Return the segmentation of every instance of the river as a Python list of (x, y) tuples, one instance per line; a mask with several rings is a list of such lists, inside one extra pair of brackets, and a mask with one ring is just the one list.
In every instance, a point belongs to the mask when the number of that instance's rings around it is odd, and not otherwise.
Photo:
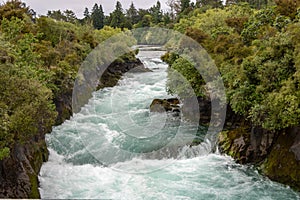
[[(94, 92), (89, 102), (82, 110), (60, 126), (54, 128), (51, 134), (47, 135), (46, 140), (50, 154), (49, 161), (43, 164), (39, 177), (41, 198), (50, 199), (150, 199), (250, 199), (300, 199), (299, 194), (288, 187), (272, 181), (260, 175), (254, 167), (236, 164), (230, 157), (211, 152), (209, 141), (205, 141), (205, 129), (182, 118), (169, 114), (149, 113), (149, 107), (153, 98), (170, 98), (165, 89), (167, 73), (167, 65), (161, 61), (160, 56), (165, 52), (141, 49), (138, 56), (152, 72), (136, 73), (127, 72), (117, 86)], [(196, 136), (203, 140), (202, 144), (192, 148), (185, 144)]]

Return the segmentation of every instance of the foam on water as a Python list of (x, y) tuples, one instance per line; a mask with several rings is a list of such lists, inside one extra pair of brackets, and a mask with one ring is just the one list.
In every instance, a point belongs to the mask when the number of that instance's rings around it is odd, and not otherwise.
[[(279, 184), (273, 182), (259, 175), (257, 171), (252, 168), (235, 164), (231, 158), (213, 154), (187, 159), (175, 160), (171, 159), (159, 160), (149, 160), (133, 159), (127, 162), (117, 163), (111, 167), (107, 167), (95, 166), (90, 164), (80, 165), (73, 165), (64, 161), (64, 157), (59, 155), (54, 151), (50, 149), (51, 156), (49, 160), (43, 167), (40, 176), (40, 180), (42, 187), (40, 191), (43, 198), (50, 198), (71, 199), (75, 198), (118, 199), (231, 199), (299, 199), (298, 195), (290, 189)], [(139, 174), (131, 173), (126, 173), (116, 170), (121, 168), (130, 171), (135, 170), (137, 171), (142, 170), (146, 167), (155, 169), (150, 173)], [(163, 164), (165, 168), (157, 168)]]
[[(209, 153), (211, 149), (210, 141), (206, 141), (203, 135), (198, 136), (205, 141), (201, 144), (193, 147), (185, 144), (199, 134), (199, 126), (165, 114), (150, 114), (149, 107), (153, 98), (166, 98), (170, 97), (165, 90), (167, 65), (161, 62), (160, 55), (164, 52), (158, 51), (140, 51), (140, 57), (146, 66), (154, 72), (140, 73), (127, 73), (116, 87), (108, 88), (95, 92), (89, 102), (82, 110), (60, 126), (54, 128), (53, 132), (46, 137), (50, 153), (49, 161), (43, 165), (39, 176), (41, 198), (78, 199), (82, 198), (113, 199), (246, 199), (299, 199), (299, 195), (289, 188), (269, 180), (259, 175), (257, 171), (251, 167), (238, 165), (229, 157)], [(205, 132), (205, 128), (201, 127), (200, 131)]]

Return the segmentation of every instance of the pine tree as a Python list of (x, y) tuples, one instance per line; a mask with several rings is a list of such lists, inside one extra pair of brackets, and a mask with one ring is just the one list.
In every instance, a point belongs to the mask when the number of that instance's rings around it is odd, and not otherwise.
[(76, 23), (78, 20), (75, 14), (72, 10), (68, 10), (68, 9), (64, 11), (64, 14), (67, 22), (74, 23)]
[(83, 14), (85, 19), (87, 20), (90, 19), (91, 15), (90, 17), (90, 13), (88, 9), (89, 8), (85, 8), (84, 13), (85, 14)]
[(118, 0), (115, 7), (115, 10), (112, 12), (111, 17), (112, 17), (111, 20), (110, 26), (114, 27), (114, 28), (118, 27), (120, 28), (124, 28), (125, 20), (125, 15), (124, 15), (121, 3)]
[(132, 25), (135, 24), (139, 22), (139, 18), (138, 11), (135, 7), (133, 3), (134, 2), (132, 2), (129, 9), (127, 10), (126, 15), (126, 16), (128, 20)]
[(161, 4), (158, 0), (156, 4), (157, 5), (155, 5), (149, 9), (150, 11), (150, 15), (151, 13), (153, 23), (157, 24), (161, 22), (162, 22), (163, 15), (162, 14), (161, 8)]
[(96, 3), (93, 8), (92, 11), (91, 17), (93, 24), (94, 28), (97, 29), (102, 29), (104, 26), (104, 17), (105, 19), (104, 13), (102, 7), (102, 5), (100, 5), (100, 8), (97, 3)]
[(57, 11), (53, 10), (55, 11), (48, 11), (47, 16), (58, 21), (66, 21), (66, 17), (61, 10), (55, 10)]

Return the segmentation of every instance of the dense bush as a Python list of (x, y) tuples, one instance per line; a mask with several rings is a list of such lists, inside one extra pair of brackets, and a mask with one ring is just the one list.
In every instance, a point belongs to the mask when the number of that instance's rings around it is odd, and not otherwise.
[[(278, 7), (268, 7), (258, 10), (253, 9), (245, 4), (228, 6), (222, 9), (215, 9), (202, 12), (195, 10), (191, 13), (191, 20), (181, 19), (179, 23), (175, 25), (175, 29), (194, 39), (202, 45), (214, 59), (216, 64), (221, 72), (226, 89), (227, 99), (233, 110), (237, 113), (243, 115), (254, 124), (270, 130), (278, 130), (292, 126), (299, 125), (300, 118), (299, 67), (299, 46), (300, 38), (299, 36), (300, 26), (297, 12), (291, 15), (282, 10), (284, 6), (280, 4)], [(195, 78), (195, 73), (190, 71), (191, 66), (179, 58), (173, 58), (173, 62), (169, 62), (171, 69), (176, 68), (188, 81), (198, 95), (199, 88), (205, 88), (204, 83), (200, 77)], [(172, 84), (173, 88), (170, 92), (181, 93), (185, 90), (190, 90), (183, 84)], [(168, 81), (173, 76), (173, 72), (170, 72)]]
[(82, 62), (91, 51), (94, 48), (100, 43), (113, 35), (121, 32), (121, 29), (117, 28), (105, 27), (100, 30), (95, 30), (90, 24), (77, 25), (64, 21), (58, 21), (52, 18), (46, 17), (33, 18), (33, 12), (23, 3), (17, 0), (13, 0), (0, 5), (0, 116), (0, 160), (8, 156), (15, 144), (26, 143), (34, 136), (50, 132), (51, 128), (54, 124), (57, 114), (55, 110), (54, 101), (61, 98), (66, 94), (72, 94), (73, 85), (78, 70)]

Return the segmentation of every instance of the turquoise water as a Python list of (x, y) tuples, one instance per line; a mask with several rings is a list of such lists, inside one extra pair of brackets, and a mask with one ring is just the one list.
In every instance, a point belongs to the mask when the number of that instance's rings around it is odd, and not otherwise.
[[(40, 184), (40, 190), (42, 198), (81, 199), (79, 198), (116, 199), (269, 199), (300, 199), (299, 194), (285, 186), (271, 181), (260, 175), (253, 167), (238, 165), (229, 157), (211, 153), (211, 142), (205, 139), (205, 128), (199, 127), (180, 116), (163, 113), (149, 113), (149, 106), (153, 98), (166, 98), (170, 97), (165, 90), (167, 65), (160, 61), (161, 51), (140, 51), (139, 58), (154, 72), (140, 73), (134, 73), (128, 72), (119, 83), (119, 85), (112, 88), (108, 88), (95, 92), (87, 105), (77, 114), (60, 126), (54, 128), (53, 132), (47, 136), (47, 142), (50, 153), (49, 161), (43, 165), (39, 176)], [(204, 142), (194, 148), (187, 145), (196, 137)]]

